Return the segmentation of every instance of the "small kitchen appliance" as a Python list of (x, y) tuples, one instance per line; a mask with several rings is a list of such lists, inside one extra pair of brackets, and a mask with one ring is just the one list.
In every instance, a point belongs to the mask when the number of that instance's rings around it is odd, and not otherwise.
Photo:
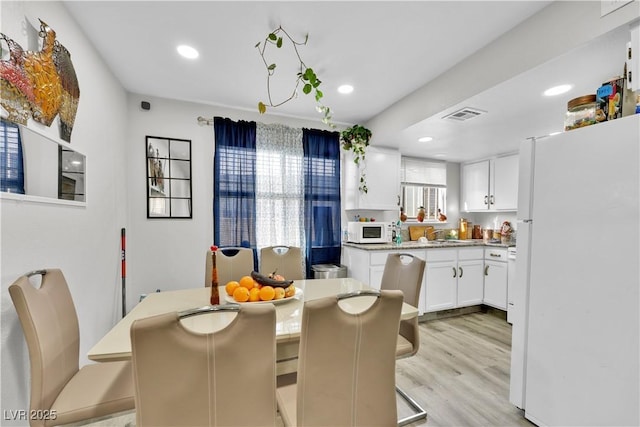
[(393, 224), (389, 222), (349, 222), (347, 230), (348, 232), (348, 242), (357, 243), (391, 243), (393, 235)]

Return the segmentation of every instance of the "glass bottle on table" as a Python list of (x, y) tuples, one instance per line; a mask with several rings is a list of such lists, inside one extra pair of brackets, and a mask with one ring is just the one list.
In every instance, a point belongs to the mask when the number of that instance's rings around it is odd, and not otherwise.
[(211, 288), (210, 305), (220, 305), (219, 293), (219, 289), (216, 259), (217, 246), (211, 246), (211, 258), (212, 262), (211, 273)]

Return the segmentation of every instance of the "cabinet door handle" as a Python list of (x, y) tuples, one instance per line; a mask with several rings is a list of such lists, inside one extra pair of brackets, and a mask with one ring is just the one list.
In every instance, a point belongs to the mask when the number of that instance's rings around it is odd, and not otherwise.
[(397, 195), (398, 201), (397, 200), (397, 204), (399, 207), (401, 203), (401, 199), (400, 195)]
[(494, 197), (494, 195), (491, 195), (490, 198), (490, 203), (491, 205), (495, 204)]
[(487, 276), (488, 276), (488, 273), (489, 265), (485, 266), (485, 268), (484, 275)]
[(501, 255), (499, 254), (494, 253), (490, 253), (491, 258), (492, 257), (496, 257), (501, 258)]
[(487, 205), (488, 205), (488, 195), (485, 195), (484, 198), (484, 204)]
[(463, 268), (461, 267), (459, 267), (459, 278), (462, 278), (463, 276)]
[(457, 276), (457, 271), (455, 267), (452, 267), (453, 271), (453, 278), (456, 278)]

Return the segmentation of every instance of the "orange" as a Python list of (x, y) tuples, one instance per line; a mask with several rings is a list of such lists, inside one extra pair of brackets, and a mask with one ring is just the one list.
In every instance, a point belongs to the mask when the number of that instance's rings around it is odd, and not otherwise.
[(246, 302), (249, 300), (250, 296), (250, 292), (247, 288), (240, 286), (234, 290), (233, 296), (234, 300), (238, 302)]
[(246, 288), (248, 290), (252, 289), (255, 285), (254, 280), (252, 277), (247, 275), (248, 276), (243, 276), (239, 281), (239, 286)]
[(249, 292), (249, 302), (255, 302), (260, 301), (260, 290), (261, 289), (253, 287)]
[(239, 287), (239, 283), (236, 281), (229, 281), (225, 286), (226, 293), (230, 296), (232, 296), (236, 288)]
[(263, 301), (269, 301), (274, 299), (275, 295), (275, 291), (273, 287), (266, 285), (268, 286), (263, 286), (260, 290), (260, 299)]
[(293, 284), (291, 285), (285, 289), (285, 297), (291, 297), (295, 295), (296, 289), (294, 285)]
[(285, 289), (281, 287), (276, 287), (274, 288), (275, 294), (274, 299), (276, 300), (283, 299), (285, 296)]

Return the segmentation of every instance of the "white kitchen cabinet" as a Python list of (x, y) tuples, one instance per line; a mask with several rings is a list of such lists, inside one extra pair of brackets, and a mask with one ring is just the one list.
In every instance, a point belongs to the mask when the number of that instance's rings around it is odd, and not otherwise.
[(462, 164), (461, 169), (462, 194), (461, 209), (464, 211), (485, 211), (489, 208), (490, 160), (467, 164)]
[(492, 209), (497, 210), (517, 210), (518, 181), (519, 155), (511, 155), (497, 158), (493, 161), (493, 181), (494, 185), (493, 190), (493, 205)]
[(461, 170), (462, 194), (461, 209), (469, 212), (490, 210), (513, 211), (517, 210), (518, 170), (519, 155), (516, 154), (462, 165)]
[(507, 310), (508, 263), (507, 262), (507, 248), (485, 248), (484, 286), (484, 304), (503, 310)]
[(479, 248), (458, 249), (458, 268), (457, 299), (457, 307), (459, 307), (482, 304), (483, 300), (483, 290), (484, 286), (483, 273), (484, 262), (483, 257), (483, 250)]
[[(399, 151), (390, 149), (373, 147), (369, 146), (366, 151), (365, 161), (358, 166), (353, 161), (353, 153), (344, 151), (343, 158), (343, 173), (344, 197), (343, 204), (345, 210), (399, 210), (401, 155)], [(361, 172), (364, 168), (368, 193), (361, 192), (359, 188)]]
[(483, 248), (444, 248), (442, 249), (431, 249), (427, 251), (426, 256), (427, 263), (425, 271), (425, 312), (431, 312), (478, 304), (482, 304), (483, 296)]
[[(425, 269), (425, 312), (431, 312), (455, 308), (457, 295), (457, 263), (456, 258), (457, 254), (455, 249), (440, 249), (427, 252), (427, 263)], [(451, 259), (444, 259), (447, 257)]]
[(369, 267), (370, 251), (349, 246), (342, 246), (342, 252), (341, 263), (347, 267), (347, 275), (356, 279), (365, 284), (369, 283)]

